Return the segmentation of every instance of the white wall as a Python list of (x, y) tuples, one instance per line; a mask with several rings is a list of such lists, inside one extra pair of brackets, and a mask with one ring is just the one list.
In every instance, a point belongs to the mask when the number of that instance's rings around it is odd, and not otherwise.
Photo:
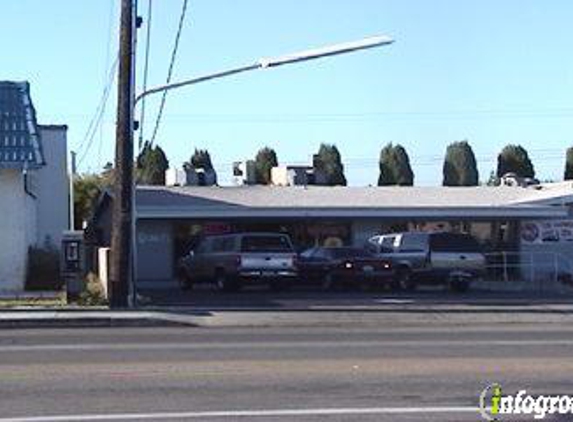
[(25, 282), (26, 269), (27, 265), (28, 247), (35, 243), (36, 221), (36, 201), (25, 193), (23, 176), (20, 170), (0, 169), (0, 287), (0, 291), (6, 291), (23, 290)]
[(170, 222), (160, 221), (138, 221), (137, 226), (136, 272), (137, 285), (141, 288), (167, 288), (176, 286), (174, 279), (174, 250), (173, 229)]
[(36, 172), (36, 188), (38, 199), (38, 221), (37, 242), (39, 246), (43, 245), (46, 239), (50, 239), (51, 243), (59, 248), (61, 243), (62, 231), (69, 229), (69, 184), (67, 162), (67, 126), (40, 126), (40, 132), (46, 165)]

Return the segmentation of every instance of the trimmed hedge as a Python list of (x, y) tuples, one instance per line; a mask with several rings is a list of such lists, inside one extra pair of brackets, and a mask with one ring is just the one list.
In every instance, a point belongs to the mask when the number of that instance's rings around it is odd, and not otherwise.
[(54, 246), (47, 246), (45, 247), (29, 247), (28, 252), (28, 265), (25, 289), (29, 291), (59, 291), (63, 289), (64, 285), (60, 272), (60, 257), (59, 252)]

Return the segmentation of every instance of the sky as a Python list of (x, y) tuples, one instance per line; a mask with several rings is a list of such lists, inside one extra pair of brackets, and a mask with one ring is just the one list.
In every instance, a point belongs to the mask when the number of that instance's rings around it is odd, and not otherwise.
[[(397, 42), (387, 47), (279, 68), (247, 73), (170, 92), (156, 141), (166, 152), (172, 166), (179, 166), (191, 156), (195, 148), (208, 148), (222, 183), (229, 183), (231, 162), (253, 158), (260, 147), (269, 146), (276, 150), (281, 163), (309, 163), (321, 143), (335, 143), (340, 150), (350, 185), (362, 186), (377, 183), (379, 150), (388, 142), (401, 143), (409, 153), (417, 185), (441, 185), (443, 157), (448, 143), (468, 139), (477, 157), (481, 179), (486, 181), (501, 148), (508, 143), (522, 144), (529, 152), (540, 180), (562, 179), (565, 149), (573, 144), (573, 2), (566, 0), (299, 0), (190, 0), (172, 80), (176, 81), (252, 63), (258, 59), (379, 34), (391, 35)], [(80, 172), (98, 171), (107, 162), (113, 160), (116, 86), (111, 84), (118, 47), (119, 0), (3, 0), (0, 7), (0, 80), (29, 80), (40, 124), (68, 124), (70, 149), (78, 152)], [(148, 87), (164, 84), (183, 0), (153, 0), (150, 45)], [(137, 90), (142, 91), (149, 0), (140, 0), (139, 8), (146, 25), (138, 31)], [(143, 135), (150, 138), (158, 109), (158, 97), (146, 102)], [(109, 97), (100, 123), (88, 131), (108, 85)]]

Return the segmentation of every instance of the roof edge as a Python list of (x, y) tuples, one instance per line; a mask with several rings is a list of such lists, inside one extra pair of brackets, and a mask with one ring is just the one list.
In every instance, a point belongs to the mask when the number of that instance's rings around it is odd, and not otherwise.
[(47, 130), (63, 130), (67, 131), (69, 129), (68, 125), (64, 124), (38, 124), (38, 126), (40, 129)]

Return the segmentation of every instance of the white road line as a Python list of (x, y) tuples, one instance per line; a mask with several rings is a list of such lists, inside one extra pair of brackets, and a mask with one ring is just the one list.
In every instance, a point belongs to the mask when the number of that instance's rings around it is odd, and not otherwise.
[(454, 339), (450, 340), (420, 340), (380, 341), (328, 341), (257, 342), (222, 342), (212, 343), (208, 342), (196, 343), (133, 343), (95, 344), (91, 343), (77, 344), (43, 344), (21, 345), (8, 345), (0, 346), (0, 353), (38, 352), (61, 351), (115, 351), (196, 350), (237, 349), (264, 349), (307, 348), (312, 349), (350, 347), (358, 348), (373, 347), (382, 347), (435, 346), (439, 347), (498, 346), (573, 346), (573, 339), (541, 340), (490, 340), (486, 339), (480, 340), (473, 340)]
[(436, 414), (459, 413), (476, 413), (480, 410), (476, 407), (458, 407), (454, 406), (448, 407), (390, 407), (368, 408), (334, 408), (300, 409), (256, 410), (221, 411), (192, 412), (138, 413), (114, 414), (70, 415), (24, 417), (0, 418), (0, 422), (78, 422), (101, 421), (156, 420), (221, 418), (261, 417), (304, 416), (363, 415), (404, 414)]

